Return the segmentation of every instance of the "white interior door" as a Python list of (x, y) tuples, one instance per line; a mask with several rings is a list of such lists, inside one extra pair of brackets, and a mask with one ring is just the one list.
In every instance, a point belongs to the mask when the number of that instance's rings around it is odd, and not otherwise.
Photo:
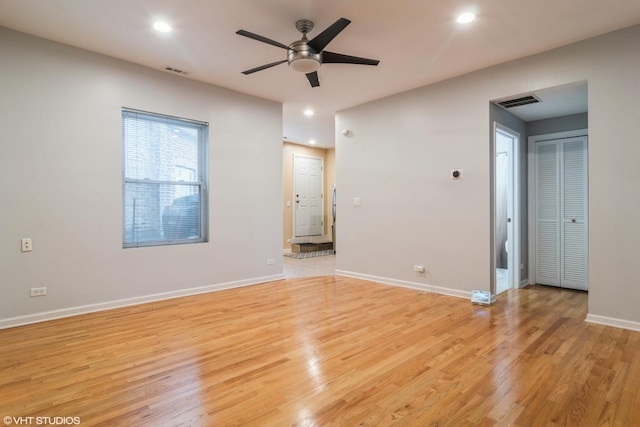
[(495, 168), (495, 221), (496, 275), (496, 294), (499, 294), (513, 287), (513, 210), (513, 148), (515, 137), (497, 128), (495, 134), (496, 153)]
[(536, 163), (536, 283), (584, 290), (588, 289), (587, 276), (587, 137), (581, 136), (562, 139), (537, 142), (535, 147)]
[(496, 294), (500, 294), (506, 290), (519, 286), (519, 271), (516, 267), (517, 251), (515, 229), (517, 223), (516, 204), (518, 198), (515, 190), (516, 166), (516, 149), (519, 142), (519, 134), (503, 125), (496, 123), (494, 135), (495, 147), (495, 168), (494, 172), (495, 180), (494, 196), (495, 200), (494, 238), (496, 273)]
[(294, 223), (295, 237), (321, 235), (323, 234), (323, 159), (300, 156), (294, 156), (294, 185), (295, 207)]
[(562, 169), (563, 173), (561, 182), (562, 200), (561, 212), (562, 216), (561, 261), (561, 286), (577, 289), (587, 290), (587, 169), (587, 162), (586, 137), (566, 140), (562, 145)]
[(559, 156), (558, 144), (554, 141), (536, 143), (536, 279), (536, 283), (556, 286), (560, 286), (560, 214), (559, 210), (560, 202)]

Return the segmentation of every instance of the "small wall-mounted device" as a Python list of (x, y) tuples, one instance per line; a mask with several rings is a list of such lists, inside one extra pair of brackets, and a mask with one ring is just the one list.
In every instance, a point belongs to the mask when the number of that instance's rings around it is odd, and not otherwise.
[(28, 252), (32, 251), (32, 240), (29, 236), (28, 238), (22, 238), (21, 241), (21, 251), (24, 252)]
[(348, 129), (344, 129), (343, 131), (342, 129), (342, 135), (346, 137), (350, 137), (353, 136), (353, 132), (352, 131)]
[(451, 179), (457, 180), (458, 179), (462, 179), (463, 175), (463, 169), (452, 169), (451, 172)]

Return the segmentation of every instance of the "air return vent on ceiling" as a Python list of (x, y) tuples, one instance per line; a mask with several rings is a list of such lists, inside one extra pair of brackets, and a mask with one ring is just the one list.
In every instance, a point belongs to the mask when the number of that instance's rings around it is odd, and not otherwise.
[(497, 102), (501, 106), (505, 108), (510, 108), (520, 106), (537, 103), (542, 102), (538, 98), (532, 95), (528, 95), (526, 96), (522, 96), (517, 98), (509, 99)]
[(166, 71), (167, 71), (178, 74), (184, 75), (188, 75), (188, 72), (180, 69), (169, 66), (167, 66), (163, 69)]

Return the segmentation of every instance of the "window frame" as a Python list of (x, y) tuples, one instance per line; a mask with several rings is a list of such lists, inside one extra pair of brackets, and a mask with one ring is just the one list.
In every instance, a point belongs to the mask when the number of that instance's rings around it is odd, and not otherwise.
[[(123, 249), (146, 247), (169, 246), (173, 245), (205, 243), (209, 240), (208, 202), (209, 198), (208, 185), (209, 180), (208, 167), (209, 137), (209, 123), (196, 120), (124, 107), (121, 108), (122, 182), (122, 241)], [(125, 117), (135, 117), (167, 124), (172, 124), (184, 127), (192, 127), (198, 131), (197, 152), (198, 175), (195, 181), (139, 179), (127, 177), (127, 145), (125, 121)], [(127, 206), (126, 195), (127, 185), (152, 185), (156, 186), (167, 185), (180, 185), (197, 187), (199, 196), (199, 221), (200, 235), (198, 239), (188, 238), (162, 239), (147, 241), (127, 241), (126, 236)]]

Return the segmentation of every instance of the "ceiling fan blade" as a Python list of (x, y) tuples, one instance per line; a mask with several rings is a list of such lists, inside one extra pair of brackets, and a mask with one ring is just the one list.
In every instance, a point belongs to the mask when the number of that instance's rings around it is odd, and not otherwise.
[(313, 72), (305, 74), (308, 79), (311, 86), (312, 87), (316, 87), (320, 86), (319, 81), (317, 70)]
[(288, 46), (273, 40), (253, 33), (243, 30), (239, 30), (235, 33), (258, 41), (278, 47), (285, 49), (289, 49), (289, 47)]
[(322, 63), (339, 63), (352, 64), (371, 65), (375, 66), (379, 64), (379, 60), (358, 57), (347, 55), (326, 51), (322, 52)]
[(312, 48), (318, 53), (322, 51), (342, 30), (352, 22), (345, 18), (340, 18), (334, 23), (308, 42), (308, 46)]
[(267, 64), (251, 69), (241, 72), (246, 75), (254, 73), (262, 70), (267, 69), (280, 64), (287, 62), (287, 60), (281, 60), (283, 61), (272, 62), (274, 63)]

